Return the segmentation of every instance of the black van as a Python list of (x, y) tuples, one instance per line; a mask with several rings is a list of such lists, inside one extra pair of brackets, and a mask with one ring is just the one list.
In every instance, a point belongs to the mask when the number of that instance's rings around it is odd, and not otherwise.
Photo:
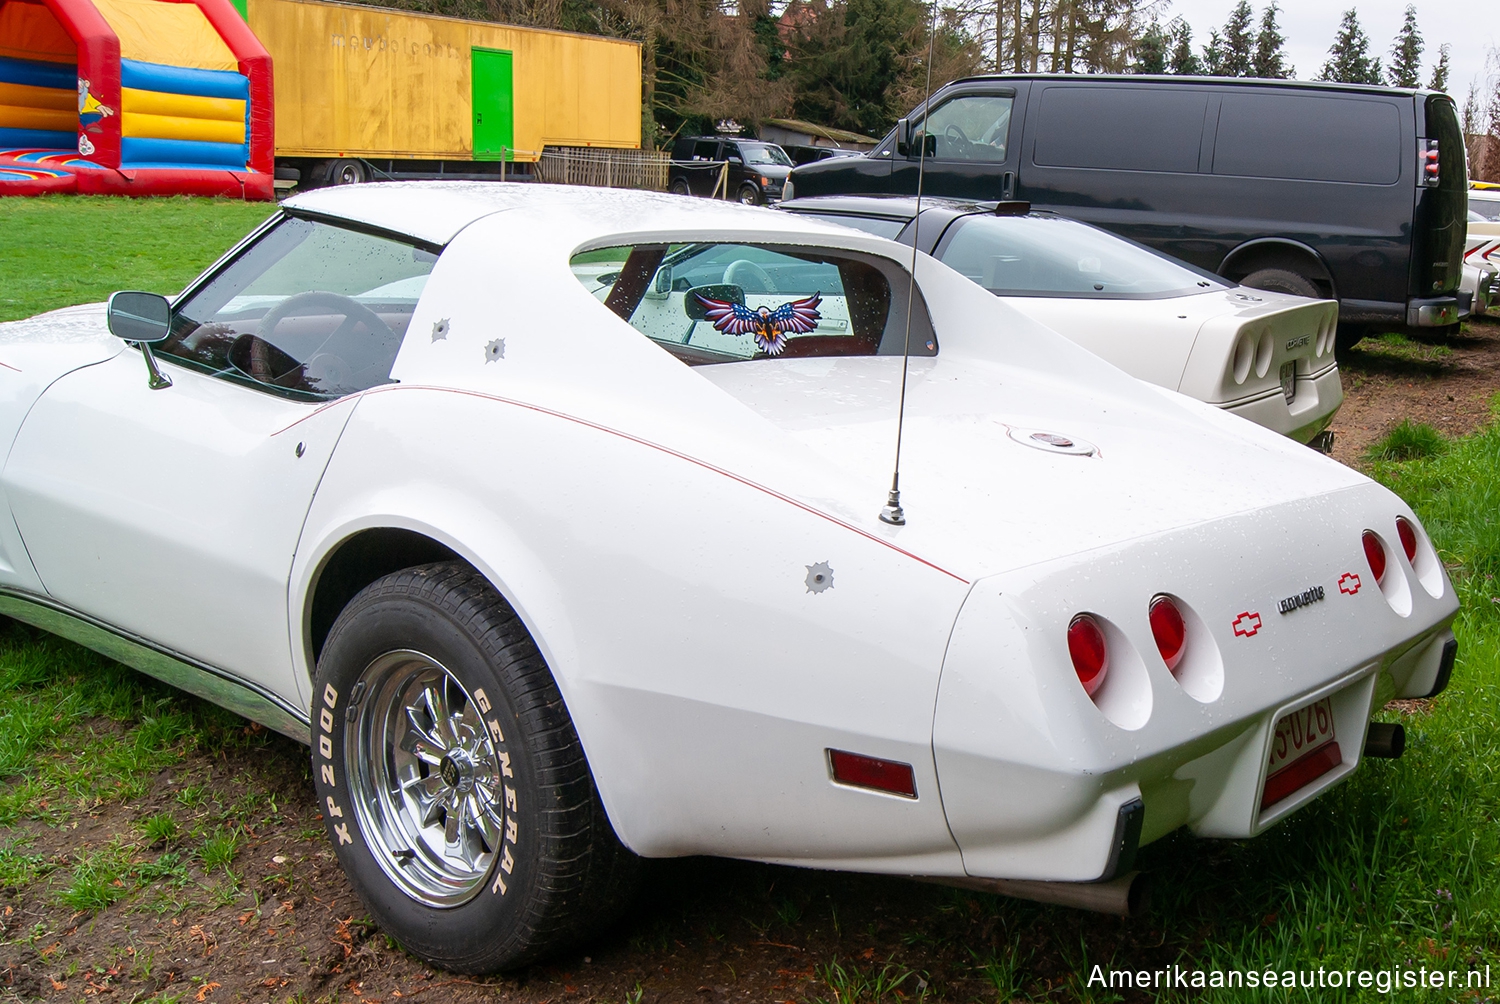
[(783, 183), (793, 167), (791, 158), (776, 144), (757, 140), (698, 136), (681, 137), (674, 143), (668, 188), (674, 193), (710, 196), (721, 183), (721, 172), (727, 161), (727, 187), (723, 189), (724, 196), (747, 204), (760, 205), (781, 200)]
[(838, 194), (915, 192), (920, 145), (927, 145), (925, 193), (978, 200), (1016, 200), (1092, 223), (1249, 286), (1340, 300), (1341, 343), (1348, 345), (1372, 327), (1446, 327), (1459, 321), (1467, 178), (1463, 141), (1453, 100), (1440, 93), (1371, 86), (1216, 78), (1086, 75), (996, 75), (959, 80), (939, 90), (901, 122), (870, 155), (799, 166), (792, 174), (785, 198)]

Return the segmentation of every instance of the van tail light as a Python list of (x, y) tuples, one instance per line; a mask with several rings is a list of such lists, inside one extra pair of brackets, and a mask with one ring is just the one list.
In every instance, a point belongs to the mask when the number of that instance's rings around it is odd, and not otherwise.
[(1104, 635), (1096, 620), (1087, 614), (1080, 614), (1071, 621), (1067, 633), (1068, 649), (1078, 677), (1087, 694), (1092, 697), (1102, 685), (1108, 670), (1108, 656)]
[(1419, 184), (1423, 187), (1435, 187), (1439, 185), (1441, 171), (1439, 141), (1435, 139), (1424, 139), (1419, 141), (1420, 158), (1419, 165)]
[(1386, 568), (1386, 557), (1383, 544), (1378, 536), (1372, 530), (1365, 530), (1362, 536), (1362, 541), (1367, 560), (1377, 585), (1382, 584)]
[(1181, 662), (1185, 651), (1186, 633), (1185, 623), (1180, 611), (1171, 599), (1163, 594), (1153, 599), (1149, 607), (1149, 622), (1158, 650), (1168, 669), (1174, 673)]
[(1396, 519), (1396, 527), (1403, 551), (1409, 562), (1414, 562), (1417, 550), (1417, 535), (1414, 527), (1405, 517), (1399, 516)]

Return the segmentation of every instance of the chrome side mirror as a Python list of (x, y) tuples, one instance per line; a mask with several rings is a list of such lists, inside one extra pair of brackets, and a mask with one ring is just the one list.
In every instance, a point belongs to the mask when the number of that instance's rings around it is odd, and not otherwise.
[(170, 332), (171, 307), (166, 298), (158, 294), (136, 291), (119, 291), (111, 295), (107, 308), (107, 325), (112, 334), (141, 349), (148, 371), (148, 384), (152, 390), (173, 386), (171, 380), (160, 371), (150, 346), (167, 338)]

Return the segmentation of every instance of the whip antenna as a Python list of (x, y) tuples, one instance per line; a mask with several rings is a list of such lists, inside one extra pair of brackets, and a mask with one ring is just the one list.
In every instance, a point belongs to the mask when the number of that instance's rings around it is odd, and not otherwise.
[(907, 522), (901, 505), (899, 484), (901, 449), (904, 426), (904, 409), (907, 383), (912, 315), (915, 296), (915, 270), (917, 262), (926, 153), (929, 137), (926, 126), (931, 113), (932, 75), (934, 44), (938, 20), (939, 0), (933, 0), (933, 5), (926, 70), (926, 81), (919, 151), (919, 162), (915, 209), (912, 228), (912, 250), (908, 289), (898, 412), (898, 420), (892, 480), (886, 503), (879, 515), (880, 520), (890, 525), (901, 526)]

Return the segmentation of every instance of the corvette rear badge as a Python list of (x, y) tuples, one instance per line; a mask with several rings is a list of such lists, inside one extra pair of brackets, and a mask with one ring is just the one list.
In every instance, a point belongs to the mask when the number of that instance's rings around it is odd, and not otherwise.
[(1354, 573), (1345, 573), (1340, 576), (1338, 583), (1339, 591), (1344, 594), (1349, 595), (1355, 595), (1361, 590), (1361, 580), (1358, 574)]
[(1262, 622), (1261, 615), (1257, 612), (1250, 612), (1246, 611), (1239, 614), (1234, 620), (1232, 624), (1234, 634), (1238, 637), (1252, 637), (1257, 634), (1261, 627)]
[(1300, 593), (1285, 598), (1279, 601), (1279, 610), (1282, 616), (1300, 608), (1325, 599), (1325, 588), (1321, 585), (1315, 585)]

